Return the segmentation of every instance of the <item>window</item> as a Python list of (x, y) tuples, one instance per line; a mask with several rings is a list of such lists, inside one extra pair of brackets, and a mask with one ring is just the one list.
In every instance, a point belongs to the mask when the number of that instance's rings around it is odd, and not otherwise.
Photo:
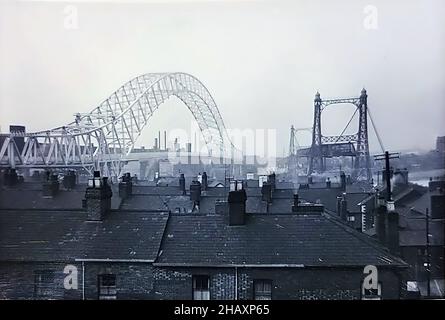
[(377, 289), (365, 289), (362, 284), (362, 300), (381, 300), (382, 298), (381, 283), (379, 282), (377, 286)]
[(34, 296), (37, 298), (42, 298), (51, 296), (53, 292), (54, 286), (54, 272), (50, 270), (39, 270), (34, 272)]
[(116, 299), (117, 290), (116, 285), (116, 275), (112, 274), (104, 274), (98, 276), (98, 299), (101, 300), (111, 300)]
[(254, 300), (271, 300), (272, 298), (272, 281), (270, 280), (255, 280), (254, 283)]
[(193, 300), (210, 300), (210, 294), (209, 285), (210, 281), (209, 276), (201, 275), (197, 276), (193, 276)]

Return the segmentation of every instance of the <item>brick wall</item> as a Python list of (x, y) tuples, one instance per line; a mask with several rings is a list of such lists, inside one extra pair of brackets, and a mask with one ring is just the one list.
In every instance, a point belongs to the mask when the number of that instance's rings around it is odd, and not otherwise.
[[(81, 299), (81, 290), (64, 290), (63, 281), (66, 275), (63, 272), (64, 268), (67, 263), (48, 263), (44, 262), (40, 263), (14, 262), (0, 262), (0, 299)], [(52, 281), (45, 286), (45, 294), (41, 295), (37, 295), (35, 284), (35, 277), (37, 272), (48, 272), (49, 270), (52, 274)], [(81, 270), (78, 264), (78, 270)]]
[[(192, 275), (208, 275), (210, 279), (210, 295), (212, 300), (230, 300), (235, 299), (235, 268), (166, 268), (154, 267), (148, 263), (107, 263), (85, 262), (85, 299), (98, 299), (98, 274), (109, 273), (116, 274), (117, 299), (192, 299), (193, 290), (192, 285)], [(254, 294), (253, 289), (253, 283), (255, 279), (263, 279), (272, 280), (272, 299), (359, 299), (363, 268), (340, 269), (336, 268), (302, 269), (280, 268), (238, 268), (237, 284), (238, 290), (238, 299), (252, 299)], [(12, 263), (0, 262), (0, 299), (83, 299), (82, 263), (57, 263)], [(401, 278), (394, 270), (384, 269), (379, 271), (379, 280), (382, 284), (383, 299), (398, 299), (400, 295)], [(35, 271), (52, 270), (54, 277), (50, 285), (51, 294), (47, 296), (35, 296)], [(66, 290), (63, 286), (63, 280), (66, 275), (62, 272), (66, 264), (74, 264), (78, 269), (78, 290)]]
[[(116, 275), (117, 299), (153, 299), (153, 268), (151, 264), (145, 263), (137, 263), (133, 264), (125, 263), (107, 263), (85, 262), (85, 282), (82, 281), (82, 266), (81, 262), (53, 263), (0, 262), (0, 299), (83, 299), (83, 283), (85, 283), (85, 299), (98, 299), (98, 275), (104, 273), (111, 273)], [(36, 295), (35, 288), (35, 275), (37, 271), (52, 271), (53, 277), (53, 281), (48, 286), (47, 291), (51, 293), (47, 295)], [(65, 290), (63, 283), (66, 274), (63, 273), (64, 267), (68, 264), (76, 265), (78, 272), (78, 290)]]
[[(253, 299), (254, 294), (253, 283), (255, 279), (263, 279), (272, 280), (272, 299), (360, 299), (360, 287), (362, 279), (363, 268), (340, 269), (332, 268), (318, 269), (262, 268), (238, 268), (238, 299)], [(212, 300), (218, 300), (225, 299), (230, 300), (235, 298), (235, 268), (155, 268), (154, 281), (154, 286), (156, 294), (156, 299), (192, 299), (192, 275), (208, 275), (210, 279), (210, 296)], [(397, 272), (384, 269), (379, 271), (379, 280), (382, 284), (383, 299), (399, 299), (401, 290), (401, 279)]]

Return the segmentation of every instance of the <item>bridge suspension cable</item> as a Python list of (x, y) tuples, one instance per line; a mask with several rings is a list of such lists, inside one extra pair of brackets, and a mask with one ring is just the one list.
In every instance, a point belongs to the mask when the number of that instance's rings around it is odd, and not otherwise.
[(372, 125), (377, 138), (380, 146), (383, 153), (385, 152), (385, 149), (382, 140), (375, 124), (369, 106), (368, 107), (367, 109), (371, 122)]

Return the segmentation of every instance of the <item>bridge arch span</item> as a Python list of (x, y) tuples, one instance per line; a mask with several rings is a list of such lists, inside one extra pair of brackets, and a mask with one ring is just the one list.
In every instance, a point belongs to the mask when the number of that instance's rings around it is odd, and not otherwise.
[(188, 108), (194, 117), (202, 133), (208, 149), (212, 151), (216, 150), (222, 154), (232, 145), (226, 131), (225, 125), (214, 99), (207, 88), (195, 77), (187, 73), (176, 72), (172, 73), (147, 73), (134, 78), (124, 84), (120, 87), (90, 112), (85, 114), (77, 113), (74, 121), (66, 125), (49, 130), (23, 134), (25, 141), (23, 148), (19, 147), (16, 142), (16, 137), (20, 137), (21, 133), (9, 134), (5, 135), (4, 143), (0, 147), (0, 165), (5, 166), (18, 167), (22, 166), (61, 167), (80, 166), (91, 169), (101, 169), (103, 173), (112, 176), (119, 176), (122, 165), (121, 160), (131, 152), (138, 138), (154, 113), (163, 103), (172, 96), (179, 98)]

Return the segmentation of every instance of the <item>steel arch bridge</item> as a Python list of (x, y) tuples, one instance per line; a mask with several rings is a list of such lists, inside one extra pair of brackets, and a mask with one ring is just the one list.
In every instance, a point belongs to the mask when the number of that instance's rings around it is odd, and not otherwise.
[(114, 177), (120, 176), (125, 158), (130, 153), (150, 118), (163, 102), (172, 96), (179, 98), (191, 111), (201, 131), (210, 154), (215, 150), (222, 155), (233, 145), (228, 136), (222, 117), (212, 96), (205, 86), (196, 78), (190, 74), (177, 72), (175, 73), (150, 73), (139, 76), (129, 81), (123, 85), (89, 113), (75, 115), (75, 121), (64, 126), (45, 131), (30, 133), (16, 132), (1, 135), (3, 141), (0, 145), (0, 166), (16, 168), (64, 168), (77, 167), (84, 168), (89, 171), (100, 170), (103, 175)]

